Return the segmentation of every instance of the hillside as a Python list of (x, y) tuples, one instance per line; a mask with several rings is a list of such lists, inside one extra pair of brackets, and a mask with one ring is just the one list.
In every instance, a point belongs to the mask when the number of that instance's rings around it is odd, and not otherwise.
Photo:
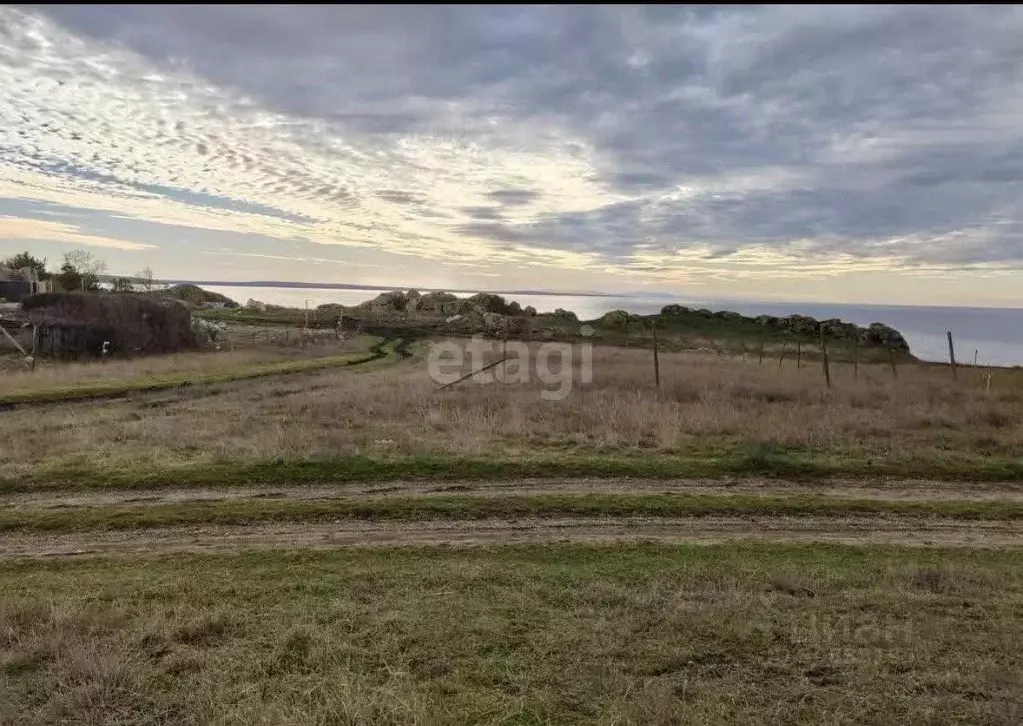
[(828, 340), (850, 344), (854, 342), (869, 348), (874, 347), (890, 348), (896, 352), (906, 354), (910, 352), (908, 344), (898, 331), (882, 323), (875, 322), (865, 328), (837, 319), (819, 320), (809, 316), (795, 315), (780, 317), (766, 315), (747, 317), (735, 312), (688, 308), (677, 304), (664, 306), (659, 314), (643, 316), (630, 314), (622, 310), (613, 311), (590, 323), (605, 331), (627, 331), (630, 326), (648, 329), (653, 325), (666, 332), (699, 335), (720, 339), (752, 339), (777, 342), (790, 341), (814, 342), (819, 340), (822, 330)]
[(621, 310), (612, 311), (594, 320), (580, 321), (574, 313), (560, 309), (547, 314), (537, 313), (535, 309), (490, 293), (478, 293), (468, 298), (459, 298), (448, 293), (431, 293), (424, 295), (412, 290), (387, 292), (350, 310), (349, 315), (357, 315), (361, 312), (398, 318), (443, 319), (448, 326), (482, 332), (489, 332), (546, 337), (543, 332), (578, 335), (583, 326), (589, 326), (596, 337), (611, 340), (636, 335), (643, 336), (651, 333), (654, 327), (668, 336), (683, 336), (725, 341), (803, 342), (812, 343), (818, 341), (822, 330), (827, 339), (839, 343), (857, 343), (867, 348), (889, 348), (900, 354), (909, 354), (909, 345), (898, 331), (879, 322), (863, 327), (837, 319), (818, 320), (808, 316), (795, 315), (784, 317), (767, 316), (747, 317), (735, 312), (690, 308), (677, 304), (667, 304), (658, 314), (640, 315)]
[(796, 315), (784, 317), (765, 316), (747, 317), (735, 312), (688, 308), (677, 304), (666, 304), (658, 314), (639, 315), (616, 309), (594, 320), (580, 320), (574, 312), (559, 309), (547, 314), (492, 293), (478, 293), (465, 299), (447, 292), (387, 291), (357, 306), (324, 304), (311, 311), (276, 306), (202, 311), (203, 318), (257, 324), (309, 325), (313, 327), (333, 327), (341, 316), (348, 322), (346, 326), (362, 326), (366, 332), (399, 332), (403, 335), (484, 335), (532, 340), (576, 339), (588, 332), (591, 339), (611, 344), (650, 346), (655, 326), (662, 345), (669, 349), (718, 348), (738, 353), (763, 344), (769, 351), (784, 345), (802, 343), (807, 350), (819, 343), (821, 331), (843, 357), (849, 357), (855, 347), (867, 358), (887, 360), (889, 350), (904, 360), (913, 359), (908, 344), (900, 332), (879, 322), (863, 327), (837, 319), (818, 320), (812, 317)]
[(197, 307), (213, 304), (220, 304), (228, 308), (235, 308), (239, 307), (238, 303), (221, 294), (209, 291), (193, 284), (178, 284), (161, 291), (162, 295), (171, 297), (188, 303)]

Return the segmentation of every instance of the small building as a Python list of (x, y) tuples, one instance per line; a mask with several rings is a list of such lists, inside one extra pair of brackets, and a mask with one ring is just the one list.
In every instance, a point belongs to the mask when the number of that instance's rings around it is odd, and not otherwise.
[(17, 303), (29, 296), (40, 293), (52, 292), (52, 283), (48, 280), (40, 280), (36, 270), (28, 267), (17, 270), (5, 268), (0, 268), (0, 300)]

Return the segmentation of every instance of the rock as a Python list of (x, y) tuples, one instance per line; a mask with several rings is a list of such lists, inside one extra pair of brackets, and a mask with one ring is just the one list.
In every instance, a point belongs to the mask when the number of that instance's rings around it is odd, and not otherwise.
[(404, 311), (407, 301), (407, 297), (403, 291), (388, 291), (380, 294), (377, 297), (359, 306), (373, 309), (393, 311)]
[(599, 319), (599, 323), (601, 327), (622, 330), (627, 328), (630, 318), (630, 314), (624, 310), (618, 309), (607, 313)]
[(461, 312), (458, 308), (460, 300), (453, 294), (442, 292), (431, 292), (419, 298), (417, 306), (419, 311), (434, 313), (442, 315), (449, 315)]
[(504, 314), (508, 314), (509, 310), (508, 304), (502, 296), (490, 293), (477, 293), (469, 298), (467, 301), (477, 308), (482, 312), (486, 312)]
[(483, 312), (482, 315), (484, 328), (489, 331), (502, 331), (506, 326), (505, 324), (506, 316), (491, 312)]
[(819, 329), (819, 324), (817, 320), (811, 317), (798, 315), (792, 315), (779, 319), (779, 325), (785, 329), (799, 335), (814, 335), (818, 333)]
[(884, 324), (875, 322), (870, 325), (860, 335), (860, 339), (864, 342), (875, 345), (883, 345), (900, 352), (909, 352), (909, 348), (908, 344), (900, 333), (896, 330)]

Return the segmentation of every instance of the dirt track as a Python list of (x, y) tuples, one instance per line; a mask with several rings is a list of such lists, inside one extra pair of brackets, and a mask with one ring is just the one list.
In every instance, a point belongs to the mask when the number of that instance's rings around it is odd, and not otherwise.
[[(955, 547), (1023, 547), (1023, 522), (864, 516), (764, 516), (662, 517), (524, 517), (515, 519), (384, 521), (338, 519), (331, 523), (305, 522), (160, 527), (123, 530), (0, 535), (0, 558), (195, 552), (225, 552), (251, 550), (439, 545), (474, 545), (572, 541), (577, 542), (639, 541), (710, 543), (742, 540), (763, 541), (801, 541)], [(872, 500), (916, 500), (1023, 501), (1023, 483), (986, 484), (927, 481), (855, 481), (797, 482), (755, 478), (735, 479), (654, 480), (565, 478), (567, 479), (445, 482), (389, 482), (270, 487), (176, 488), (137, 491), (119, 489), (67, 493), (48, 491), (0, 495), (0, 510), (72, 509), (82, 507), (148, 508), (163, 504), (205, 501), (270, 499), (280, 501), (365, 499), (454, 495), (489, 496), (555, 493), (594, 494), (736, 494), (779, 497), (809, 495)]]
[(566, 494), (659, 494), (737, 494), (767, 496), (788, 496), (809, 495), (890, 501), (931, 500), (992, 501), (1023, 502), (1023, 483), (984, 483), (901, 480), (872, 482), (835, 480), (809, 483), (757, 478), (668, 480), (567, 478), (563, 479), (447, 482), (417, 482), (353, 483), (329, 485), (228, 487), (224, 488), (172, 488), (152, 490), (106, 490), (67, 493), (46, 491), (0, 495), (0, 508), (61, 508), (66, 507), (132, 505), (143, 507), (192, 501), (241, 500), (252, 499), (297, 500), (364, 499), (409, 496), (430, 496), (454, 494), (471, 494), (479, 496), (557, 493)]
[(786, 541), (813, 541), (858, 544), (894, 544), (924, 547), (1023, 547), (1023, 526), (1018, 522), (926, 520), (907, 520), (876, 518), (783, 517), (609, 518), (525, 518), (514, 520), (438, 520), (415, 522), (340, 521), (328, 524), (291, 523), (242, 526), (209, 526), (126, 531), (33, 535), (7, 535), (0, 537), (0, 558), (100, 555), (119, 555), (281, 549), (319, 549), (437, 545), (473, 545), (558, 542), (650, 541), (707, 544), (741, 540), (777, 542)]

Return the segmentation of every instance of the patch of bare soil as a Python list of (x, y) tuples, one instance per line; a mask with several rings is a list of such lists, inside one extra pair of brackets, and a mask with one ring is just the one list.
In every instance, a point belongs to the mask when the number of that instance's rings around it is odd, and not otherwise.
[(514, 520), (439, 520), (416, 522), (339, 521), (327, 524), (280, 523), (244, 526), (213, 526), (86, 533), (10, 535), (0, 536), (0, 558), (223, 552), (258, 550), (318, 549), (446, 545), (471, 546), (553, 542), (599, 543), (648, 541), (708, 544), (735, 541), (782, 542), (825, 542), (859, 544), (889, 544), (918, 547), (1023, 547), (1023, 528), (1018, 522), (990, 521), (921, 520), (906, 521), (865, 517), (850, 518), (782, 517), (708, 517), (681, 519), (637, 518), (526, 518)]

